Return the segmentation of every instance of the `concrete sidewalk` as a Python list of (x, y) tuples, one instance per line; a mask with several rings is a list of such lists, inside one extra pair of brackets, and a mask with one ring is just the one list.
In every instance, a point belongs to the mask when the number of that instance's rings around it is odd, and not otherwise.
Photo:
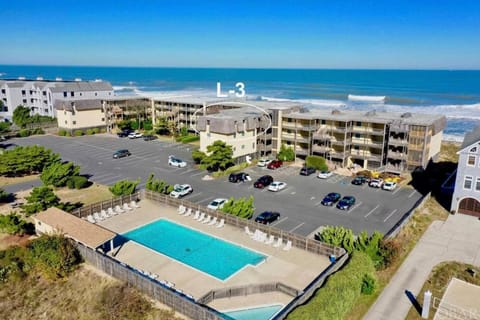
[[(404, 320), (412, 304), (405, 293), (408, 291), (417, 296), (434, 266), (444, 261), (456, 261), (480, 266), (480, 221), (474, 217), (459, 214), (449, 216), (445, 222), (439, 221), (433, 222), (404, 262), (363, 319), (370, 320)], [(419, 304), (423, 304), (423, 297), (417, 297)]]

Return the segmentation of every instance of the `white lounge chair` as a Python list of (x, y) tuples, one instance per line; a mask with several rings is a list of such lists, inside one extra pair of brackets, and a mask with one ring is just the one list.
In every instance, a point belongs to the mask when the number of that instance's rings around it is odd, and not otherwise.
[(125, 209), (124, 211), (119, 205), (116, 205), (114, 210), (119, 213), (125, 213)]
[(265, 242), (267, 238), (267, 234), (261, 231), (260, 230), (259, 235), (257, 239), (254, 239), (259, 242)]
[(265, 244), (269, 245), (273, 243), (274, 241), (274, 237), (275, 236), (271, 235), (269, 237), (265, 242)]
[(122, 209), (127, 210), (125, 211), (129, 211), (133, 210), (133, 208), (129, 207), (127, 203), (124, 203), (122, 207)]
[(200, 211), (197, 210), (195, 213), (195, 215), (193, 217), (194, 220), (198, 220), (198, 219), (200, 216)]
[(281, 246), (283, 242), (283, 240), (280, 236), (277, 241), (273, 246), (273, 247), (277, 248)]
[(198, 221), (202, 221), (204, 219), (205, 215), (206, 214), (202, 212), (198, 218), (199, 219), (195, 219)]
[(130, 206), (133, 208), (140, 208), (140, 206), (135, 202), (137, 201), (131, 201)]
[(107, 215), (105, 211), (103, 209), (100, 214), (101, 218), (105, 220), (106, 219), (110, 217), (111, 216)]
[(246, 231), (247, 235), (252, 236), (254, 235), (254, 233), (250, 231), (249, 227), (247, 226), (245, 226), (245, 233)]
[(104, 220), (98, 212), (96, 212), (93, 214), (93, 218), (94, 218), (96, 222), (101, 221), (103, 221)]
[(292, 246), (292, 242), (289, 240), (283, 249), (285, 251), (286, 251), (290, 250)]
[[(113, 208), (109, 208), (107, 209), (107, 213), (109, 216), (113, 216), (119, 214), (112, 209)], [(102, 211), (104, 211), (103, 209)]]
[(92, 215), (88, 215), (87, 217), (87, 221), (91, 223), (96, 223), (96, 221)]
[(206, 215), (208, 216), (204, 219), (200, 221), (201, 223), (206, 224), (210, 222), (211, 218), (211, 217), (210, 215)]
[(188, 217), (188, 216), (192, 215), (193, 211), (191, 208), (189, 208), (184, 216)]
[(187, 208), (185, 206), (181, 205), (180, 206), (178, 210), (178, 214), (182, 215), (183, 214), (185, 213)]
[(255, 231), (251, 236), (251, 238), (255, 240), (259, 239), (261, 231), (257, 229)]
[(215, 217), (207, 224), (210, 226), (215, 225), (217, 222), (217, 217)]
[(219, 220), (221, 221), (216, 225), (216, 228), (222, 228), (224, 225), (225, 224), (225, 220), (223, 219)]

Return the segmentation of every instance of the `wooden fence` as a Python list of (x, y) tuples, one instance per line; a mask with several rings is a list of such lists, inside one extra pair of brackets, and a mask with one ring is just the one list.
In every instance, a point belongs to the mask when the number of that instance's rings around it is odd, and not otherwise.
[(83, 218), (96, 212), (100, 212), (101, 210), (105, 210), (109, 208), (113, 208), (118, 205), (121, 206), (125, 203), (129, 204), (132, 201), (139, 201), (142, 197), (141, 191), (133, 194), (118, 197), (84, 206), (80, 208), (74, 210), (70, 213), (80, 218)]
[(223, 320), (224, 318), (216, 311), (206, 306), (197, 303), (192, 299), (182, 293), (170, 288), (166, 287), (159, 282), (144, 275), (125, 264), (122, 264), (110, 257), (102, 254), (79, 243), (76, 245), (80, 253), (86, 261), (95, 267), (109, 275), (127, 283), (129, 285), (134, 287), (165, 305), (192, 319), (207, 320)]
[(217, 220), (224, 219), (226, 224), (239, 228), (243, 230), (246, 226), (253, 230), (258, 229), (270, 235), (281, 238), (285, 241), (292, 241), (292, 246), (315, 254), (322, 255), (339, 257), (345, 254), (345, 250), (343, 248), (337, 247), (311, 239), (307, 238), (303, 236), (288, 232), (269, 225), (265, 225), (229, 214), (214, 210), (209, 209), (201, 205), (196, 204), (186, 200), (173, 198), (169, 196), (147, 190), (144, 190), (144, 198), (167, 205), (177, 207), (183, 205), (194, 210), (199, 210), (213, 217), (217, 217)]

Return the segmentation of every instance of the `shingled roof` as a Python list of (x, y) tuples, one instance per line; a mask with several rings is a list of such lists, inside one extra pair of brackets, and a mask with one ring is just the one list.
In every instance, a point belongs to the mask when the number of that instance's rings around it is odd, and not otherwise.
[(74, 106), (76, 110), (77, 111), (91, 110), (102, 109), (102, 101), (97, 99), (81, 100), (64, 100), (58, 99), (54, 101), (54, 106), (56, 110), (60, 110), (73, 111)]
[(480, 141), (480, 126), (476, 126), (472, 131), (468, 132), (465, 134), (463, 142), (460, 148), (460, 151), (469, 146), (470, 146), (475, 143)]

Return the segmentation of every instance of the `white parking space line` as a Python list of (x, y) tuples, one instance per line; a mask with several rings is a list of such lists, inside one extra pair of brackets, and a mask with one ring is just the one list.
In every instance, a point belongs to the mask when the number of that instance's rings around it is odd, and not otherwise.
[(195, 168), (190, 168), (192, 169), (189, 169), (181, 173), (178, 174), (181, 175), (182, 175), (193, 172), (193, 171), (197, 171), (196, 170)]
[(205, 203), (210, 202), (210, 199), (211, 201), (214, 197), (215, 196), (210, 196), (212, 197), (205, 198), (197, 202), (198, 203)]
[(392, 194), (396, 194), (401, 188), (402, 187), (397, 187), (399, 188), (395, 188), (397, 189), (393, 191)]
[(188, 199), (190, 202), (192, 198), (195, 198), (203, 194), (202, 192), (197, 192), (199, 193), (191, 193), (184, 198), (188, 198)]
[(379, 206), (378, 204), (377, 206), (367, 213), (364, 217), (366, 218), (376, 210)]
[(304, 222), (300, 224), (290, 230), (289, 232), (293, 232), (305, 224), (305, 222)]
[(347, 214), (349, 214), (360, 206), (361, 206), (363, 202), (359, 202), (359, 203), (352, 208), (352, 209), (347, 211)]
[(414, 190), (413, 191), (408, 197), (409, 198), (410, 198), (418, 191)]
[(317, 206), (321, 204), (322, 200), (318, 201), (317, 204), (316, 202), (314, 206)]
[(191, 177), (201, 175), (206, 173), (204, 172), (203, 170), (199, 172), (191, 175), (189, 176)]
[(273, 226), (277, 225), (282, 222), (287, 220), (288, 218), (289, 217), (285, 217), (285, 218), (278, 220), (270, 225)]
[(397, 210), (398, 209), (394, 209), (383, 221), (384, 222), (386, 222)]

